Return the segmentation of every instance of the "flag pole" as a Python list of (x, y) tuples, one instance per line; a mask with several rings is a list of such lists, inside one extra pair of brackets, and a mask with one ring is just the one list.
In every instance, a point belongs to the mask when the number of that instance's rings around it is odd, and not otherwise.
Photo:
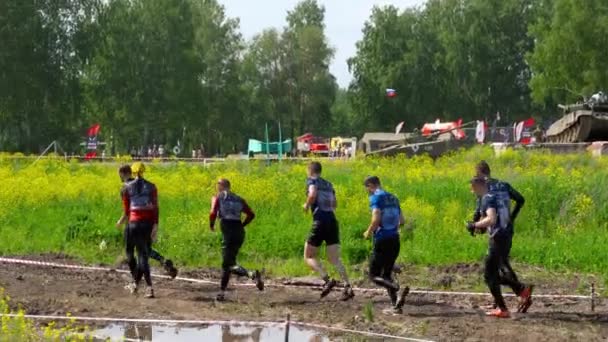
[(268, 125), (266, 122), (265, 127), (265, 131), (266, 147), (267, 159), (271, 158), (269, 156), (270, 149), (269, 151), (269, 138)]
[(279, 145), (278, 150), (279, 156), (278, 154), (278, 159), (281, 160), (282, 156), (282, 147), (283, 149), (282, 135), (280, 121), (278, 122), (279, 136)]

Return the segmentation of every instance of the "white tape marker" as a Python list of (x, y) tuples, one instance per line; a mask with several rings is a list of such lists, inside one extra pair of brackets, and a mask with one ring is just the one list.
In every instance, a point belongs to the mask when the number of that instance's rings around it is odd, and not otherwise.
[[(90, 271), (117, 272), (117, 273), (130, 274), (129, 270), (122, 270), (104, 267), (100, 267), (73, 265), (22, 259), (0, 257), (0, 262), (15, 264), (31, 265), (60, 268)], [(468, 296), (479, 296), (490, 297), (491, 293), (479, 292), (440, 291), (428, 290), (410, 290), (410, 294), (442, 295), (455, 296), (453, 295)], [(575, 299), (591, 299), (591, 296), (579, 295), (533, 294), (537, 298), (552, 298)], [(309, 284), (301, 285), (277, 284), (269, 283), (265, 285), (269, 287), (286, 288), (319, 288), (322, 286)], [(193, 283), (204, 284), (217, 285), (218, 281), (191, 278), (181, 277), (176, 277), (175, 280), (184, 281)], [(363, 288), (353, 288), (354, 291), (365, 293), (367, 292), (376, 293), (384, 293), (385, 289)], [(173, 279), (165, 275), (153, 274), (154, 278), (169, 279)], [(243, 284), (238, 283), (234, 286), (247, 287), (254, 287), (256, 284)], [(515, 297), (514, 293), (503, 294), (506, 297)]]

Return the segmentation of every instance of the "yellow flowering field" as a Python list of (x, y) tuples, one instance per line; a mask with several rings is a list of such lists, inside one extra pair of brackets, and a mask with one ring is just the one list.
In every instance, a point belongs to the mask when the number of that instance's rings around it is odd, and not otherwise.
[[(481, 237), (471, 238), (464, 226), (464, 221), (471, 218), (475, 200), (467, 187), (476, 162), (484, 158), (490, 163), (495, 177), (509, 182), (525, 196), (526, 204), (514, 226), (516, 232), (512, 256), (516, 261), (557, 270), (593, 272), (608, 277), (608, 259), (604, 257), (608, 239), (608, 212), (607, 161), (584, 155), (554, 155), (538, 152), (508, 151), (497, 159), (489, 148), (478, 148), (434, 160), (427, 158), (365, 158), (354, 161), (323, 161), (325, 177), (335, 184), (339, 205), (337, 215), (340, 222), (343, 253), (349, 266), (365, 263), (371, 244), (361, 238), (369, 221), (368, 198), (362, 183), (365, 176), (373, 174), (380, 177), (386, 189), (399, 197), (411, 230), (404, 234), (400, 262), (424, 265), (441, 265), (482, 260), (487, 240)], [(306, 163), (286, 161), (269, 165), (262, 161), (236, 161), (205, 167), (199, 164), (152, 162), (145, 177), (158, 186), (161, 218), (158, 250), (181, 265), (220, 267), (220, 236), (208, 230), (208, 213), (216, 179), (221, 176), (231, 180), (235, 192), (246, 198), (258, 216), (247, 229), (247, 239), (240, 257), (244, 265), (265, 267), (270, 274), (299, 275), (309, 273), (301, 258), (311, 219), (301, 209), (305, 194)], [(122, 234), (113, 226), (121, 213), (119, 194), (120, 183), (117, 173), (118, 163), (81, 163), (58, 160), (24, 161), (0, 154), (0, 253), (5, 255), (50, 252), (60, 252), (79, 257), (90, 262), (114, 262), (122, 252)]]

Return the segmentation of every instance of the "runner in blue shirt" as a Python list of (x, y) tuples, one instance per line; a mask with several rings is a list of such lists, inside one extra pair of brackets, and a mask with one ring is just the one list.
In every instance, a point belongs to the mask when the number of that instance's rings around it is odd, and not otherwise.
[[(514, 188), (508, 183), (491, 177), (491, 170), (489, 165), (486, 161), (482, 160), (475, 166), (476, 176), (486, 179), (489, 193), (493, 195), (496, 201), (498, 222), (497, 223), (505, 232), (508, 236), (509, 242), (499, 269), (499, 278), (500, 284), (510, 286), (514, 292), (520, 297), (520, 302), (518, 308), (518, 312), (526, 313), (532, 303), (532, 293), (535, 286), (532, 285), (521, 288), (517, 285), (519, 282), (516, 275), (511, 266), (509, 260), (511, 248), (511, 243), (514, 233), (514, 222), (525, 202), (525, 198)], [(476, 212), (474, 216), (474, 221), (477, 222), (483, 214), (481, 207), (481, 198), (478, 198)], [(511, 202), (515, 201), (515, 207), (511, 212)], [(495, 302), (492, 308), (496, 309), (497, 306)]]
[(375, 176), (370, 176), (365, 179), (364, 184), (369, 194), (370, 207), (372, 214), (371, 222), (364, 234), (365, 239), (373, 237), (373, 248), (369, 264), (369, 275), (371, 280), (378, 285), (387, 289), (395, 313), (401, 313), (405, 298), (409, 292), (409, 288), (405, 287), (402, 292), (400, 298), (398, 299), (399, 284), (392, 279), (392, 274), (396, 260), (400, 251), (400, 238), (399, 229), (405, 222), (400, 206), (399, 200), (392, 194), (382, 189), (379, 178)]
[(531, 287), (523, 285), (517, 278), (509, 263), (508, 257), (512, 241), (512, 229), (501, 225), (504, 220), (500, 218), (501, 214), (500, 209), (496, 195), (489, 192), (489, 190), (487, 178), (477, 176), (471, 180), (471, 189), (480, 199), (480, 207), (481, 217), (479, 221), (475, 222), (468, 222), (467, 227), (471, 232), (484, 233), (489, 233), (489, 243), (488, 254), (485, 260), (484, 278), (494, 298), (497, 308), (487, 313), (487, 315), (499, 318), (508, 318), (510, 315), (501, 292), (501, 282), (510, 285), (515, 293), (522, 299), (517, 311), (524, 312), (529, 308), (522, 305), (527, 302), (526, 299), (530, 300)]

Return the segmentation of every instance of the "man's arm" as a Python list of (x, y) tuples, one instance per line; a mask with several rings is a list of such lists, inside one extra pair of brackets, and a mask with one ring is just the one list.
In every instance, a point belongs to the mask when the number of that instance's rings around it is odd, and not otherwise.
[(516, 204), (511, 214), (510, 221), (514, 222), (525, 202), (525, 198), (516, 190), (511, 186), (509, 186), (509, 194), (510, 198), (516, 202)]
[(117, 222), (116, 225), (117, 228), (121, 228), (126, 222), (128, 218), (128, 216), (127, 215), (123, 213), (123, 214)]
[(496, 210), (495, 208), (491, 207), (486, 210), (486, 217), (475, 223), (473, 225), (474, 228), (480, 230), (486, 229), (496, 224), (497, 217)]
[(127, 220), (130, 215), (130, 200), (128, 192), (124, 192), (122, 195), (123, 213), (123, 217)]
[(333, 193), (334, 197), (333, 195), (332, 208), (335, 210), (337, 207), (337, 199), (336, 194), (334, 189), (333, 191)]
[(247, 203), (247, 202), (243, 200), (243, 213), (247, 214), (246, 215), (246, 217), (242, 224), (243, 228), (247, 226), (255, 217), (255, 214)]
[(209, 222), (211, 231), (214, 231), (214, 228), (215, 222), (217, 218), (219, 210), (219, 200), (217, 196), (213, 196), (211, 202), (211, 208), (209, 216)]
[(476, 201), (476, 206), (473, 217), (473, 222), (478, 222), (481, 218), (481, 198), (478, 197)]
[(310, 184), (308, 188), (308, 195), (306, 201), (304, 205), (304, 210), (308, 210), (315, 203), (317, 196), (317, 186), (313, 184)]
[(364, 235), (365, 238), (368, 238), (380, 227), (381, 223), (381, 210), (378, 208), (374, 208), (372, 211), (372, 216), (370, 224)]

